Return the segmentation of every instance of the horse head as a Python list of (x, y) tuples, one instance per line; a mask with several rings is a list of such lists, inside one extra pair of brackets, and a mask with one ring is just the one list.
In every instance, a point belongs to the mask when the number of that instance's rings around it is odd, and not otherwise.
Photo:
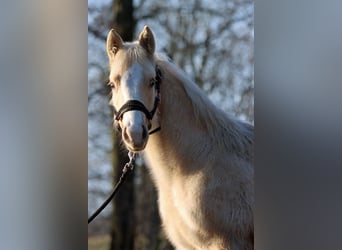
[(160, 80), (159, 69), (157, 68), (154, 56), (155, 46), (155, 42), (153, 34), (149, 27), (145, 26), (139, 36), (138, 42), (124, 42), (118, 33), (113, 30), (110, 31), (107, 37), (107, 51), (110, 67), (109, 84), (112, 94), (111, 103), (114, 108), (114, 122), (116, 126), (122, 134), (123, 141), (128, 150), (133, 151), (140, 151), (144, 149), (147, 143), (149, 135), (148, 131), (151, 127), (151, 123), (159, 103), (159, 88)]

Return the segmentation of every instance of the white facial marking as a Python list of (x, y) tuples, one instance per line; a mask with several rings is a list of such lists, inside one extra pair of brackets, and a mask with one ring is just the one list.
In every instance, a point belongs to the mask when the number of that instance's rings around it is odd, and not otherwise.
[(139, 96), (139, 85), (141, 84), (142, 76), (142, 67), (139, 63), (134, 63), (131, 67), (130, 66), (124, 74), (123, 73), (122, 80), (126, 83), (122, 85), (125, 87), (122, 89), (125, 101), (132, 100), (137, 100), (141, 101), (141, 99)]
[[(140, 87), (142, 79), (142, 67), (139, 63), (134, 63), (123, 75), (121, 81), (124, 81), (124, 84), (122, 84), (122, 92), (125, 102), (132, 100), (137, 100), (142, 102), (142, 98), (140, 96)], [(129, 111), (124, 114), (122, 122), (123, 122), (123, 126), (127, 128), (127, 132), (131, 135), (133, 140), (138, 142), (143, 139), (139, 137), (142, 137), (142, 132), (144, 124), (144, 118), (145, 114), (140, 111), (132, 110), (134, 111)]]

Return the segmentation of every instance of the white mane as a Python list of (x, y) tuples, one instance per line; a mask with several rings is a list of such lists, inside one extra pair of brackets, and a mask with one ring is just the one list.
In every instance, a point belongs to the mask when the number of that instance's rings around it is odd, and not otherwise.
[[(233, 151), (243, 157), (245, 157), (247, 152), (247, 156), (254, 158), (254, 151), (245, 151), (253, 143), (254, 139), (253, 127), (251, 125), (242, 122), (230, 116), (215, 106), (212, 102), (198, 86), (181, 70), (163, 55), (158, 54), (156, 57), (157, 63), (163, 69), (171, 73), (184, 88), (186, 94), (191, 102), (196, 123), (200, 124), (204, 124), (207, 132), (211, 137), (216, 140), (216, 143), (221, 144), (229, 151)], [(216, 138), (220, 138), (219, 142)]]

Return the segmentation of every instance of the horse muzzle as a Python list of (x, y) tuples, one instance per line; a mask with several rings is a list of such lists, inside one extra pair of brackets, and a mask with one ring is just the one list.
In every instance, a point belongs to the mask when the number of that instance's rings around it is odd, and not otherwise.
[(143, 150), (145, 147), (147, 143), (148, 139), (148, 132), (147, 128), (143, 125), (132, 125), (130, 126), (125, 126), (122, 130), (122, 138), (126, 146), (130, 151), (134, 151), (134, 152)]

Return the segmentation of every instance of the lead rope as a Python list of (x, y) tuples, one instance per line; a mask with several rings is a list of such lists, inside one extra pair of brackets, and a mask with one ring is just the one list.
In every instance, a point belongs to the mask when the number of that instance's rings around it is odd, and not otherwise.
[(128, 176), (127, 173), (134, 170), (135, 161), (138, 154), (130, 151), (128, 153), (129, 160), (130, 159), (128, 163), (126, 163), (122, 171), (122, 174), (114, 189), (112, 193), (103, 203), (88, 219), (88, 224), (90, 224), (98, 215), (98, 214), (102, 212), (102, 211), (109, 203), (113, 198), (122, 184)]

